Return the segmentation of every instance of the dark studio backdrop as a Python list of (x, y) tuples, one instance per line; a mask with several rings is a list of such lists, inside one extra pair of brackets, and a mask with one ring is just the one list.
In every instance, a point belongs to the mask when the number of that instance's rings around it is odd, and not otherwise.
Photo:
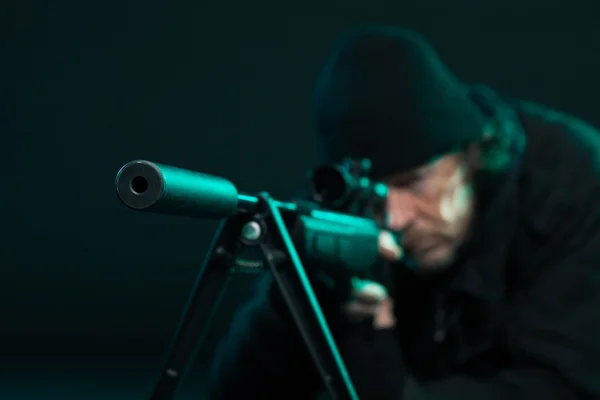
[[(277, 197), (289, 197), (302, 188), (305, 171), (318, 162), (309, 108), (314, 78), (335, 37), (347, 27), (366, 22), (401, 24), (413, 27), (429, 36), (452, 69), (465, 80), (485, 82), (509, 95), (535, 100), (568, 111), (600, 126), (599, 106), (600, 32), (593, 1), (524, 0), (388, 1), (224, 2), (146, 2), (126, 0), (94, 2), (82, 1), (41, 2), (19, 1), (14, 9), (16, 31), (8, 38), (18, 64), (11, 80), (16, 86), (15, 125), (2, 133), (3, 164), (0, 209), (3, 236), (0, 251), (0, 400), (143, 399), (147, 398), (217, 222), (134, 213), (117, 202), (113, 179), (120, 166), (131, 159), (143, 158), (227, 177), (245, 191), (268, 190)], [(201, 399), (202, 369), (229, 316), (251, 287), (251, 279), (238, 279), (213, 332), (183, 390), (181, 399)]]

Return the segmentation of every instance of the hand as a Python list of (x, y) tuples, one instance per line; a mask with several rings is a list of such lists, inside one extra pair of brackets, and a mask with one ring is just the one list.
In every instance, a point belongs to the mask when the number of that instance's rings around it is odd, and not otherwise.
[[(375, 329), (383, 329), (395, 327), (395, 319), (393, 311), (393, 301), (389, 296), (385, 287), (375, 282), (354, 278), (351, 280), (352, 288), (351, 299), (343, 308), (346, 315), (352, 320), (357, 322), (367, 318), (373, 318), (373, 325)], [(379, 235), (379, 249), (381, 257), (386, 260), (393, 261), (400, 260), (403, 256), (402, 248), (397, 244), (393, 235), (384, 231)]]

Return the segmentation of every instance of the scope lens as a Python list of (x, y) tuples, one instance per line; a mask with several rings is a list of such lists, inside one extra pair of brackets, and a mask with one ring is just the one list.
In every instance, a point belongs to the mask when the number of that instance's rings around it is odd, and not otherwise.
[(337, 169), (337, 168), (329, 166), (318, 167), (313, 173), (312, 180), (313, 197), (314, 197), (316, 201), (323, 202), (327, 204), (333, 204), (339, 202), (344, 201), (347, 193), (347, 184), (342, 172)]

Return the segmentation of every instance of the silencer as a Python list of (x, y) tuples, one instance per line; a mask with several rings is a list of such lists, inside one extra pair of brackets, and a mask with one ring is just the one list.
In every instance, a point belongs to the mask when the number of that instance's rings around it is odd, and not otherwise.
[(223, 178), (142, 160), (135, 160), (124, 165), (117, 174), (116, 181), (117, 194), (122, 203), (132, 209), (154, 213), (175, 215), (199, 218), (211, 218), (218, 219), (227, 217), (236, 213), (238, 206), (238, 192), (234, 184), (228, 180)]

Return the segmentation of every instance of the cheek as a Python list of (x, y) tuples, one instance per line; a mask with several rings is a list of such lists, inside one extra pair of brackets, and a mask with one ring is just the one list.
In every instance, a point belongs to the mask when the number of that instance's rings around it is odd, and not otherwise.
[(443, 220), (447, 222), (452, 222), (455, 218), (455, 214), (452, 203), (452, 196), (448, 195), (447, 195), (442, 198), (440, 205), (439, 212)]
[(454, 192), (454, 206), (458, 214), (462, 216), (466, 214), (472, 201), (472, 193), (469, 185), (462, 185)]
[(440, 207), (439, 211), (441, 216), (445, 221), (450, 223), (455, 221), (461, 217), (464, 216), (468, 209), (470, 194), (468, 186), (463, 184), (458, 186), (450, 193), (443, 196), (440, 202)]

